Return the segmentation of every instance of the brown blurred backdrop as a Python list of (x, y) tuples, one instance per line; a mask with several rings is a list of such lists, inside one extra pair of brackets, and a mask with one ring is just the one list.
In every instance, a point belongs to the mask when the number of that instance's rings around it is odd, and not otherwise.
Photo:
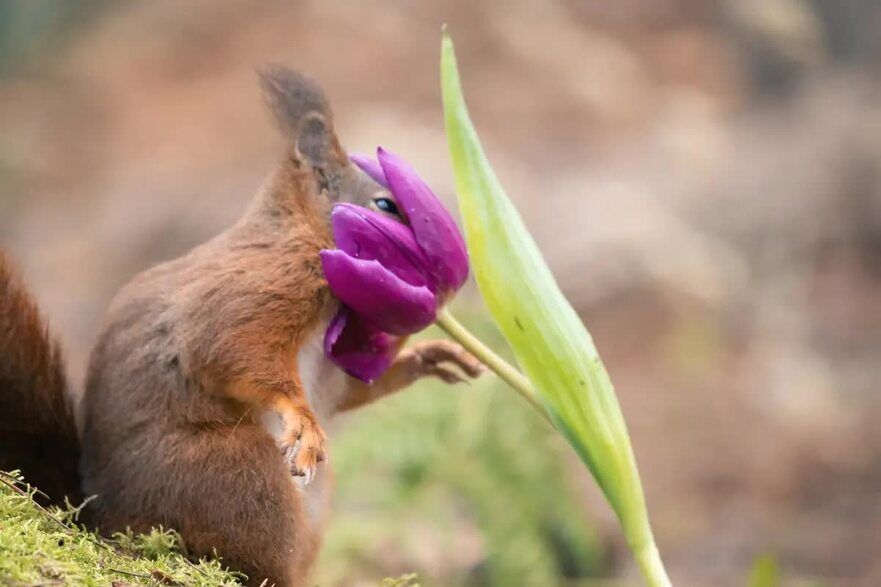
[[(108, 299), (136, 272), (198, 244), (235, 220), (281, 151), (282, 141), (268, 122), (255, 81), (254, 68), (271, 60), (291, 65), (319, 78), (330, 95), (345, 146), (367, 152), (379, 143), (407, 156), (444, 198), (454, 203), (438, 88), (440, 25), (447, 21), (457, 46), (466, 95), (489, 156), (606, 359), (631, 429), (659, 544), (678, 585), (742, 585), (756, 555), (771, 553), (787, 581), (881, 585), (881, 228), (881, 4), (876, 0), (514, 0), (430, 2), (361, 2), (206, 0), (190, 2), (0, 1), (0, 246), (18, 261), (64, 345), (78, 382)], [(379, 553), (343, 578), (324, 571), (325, 584), (350, 584), (412, 569), (428, 584), (490, 584), (479, 568), (489, 537), (471, 537), (467, 513), (461, 526), (448, 529), (462, 555), (446, 556), (442, 545), (399, 558)], [(635, 577), (616, 525), (574, 459), (568, 465), (604, 552), (598, 577)], [(343, 496), (334, 524), (344, 526), (358, 507)], [(408, 532), (426, 523), (415, 508)], [(561, 571), (559, 584), (585, 584)]]

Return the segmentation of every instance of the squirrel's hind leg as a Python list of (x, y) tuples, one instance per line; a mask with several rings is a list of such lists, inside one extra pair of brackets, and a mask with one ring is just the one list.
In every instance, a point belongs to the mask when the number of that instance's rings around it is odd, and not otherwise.
[(244, 422), (236, 425), (181, 429), (164, 433), (150, 451), (148, 464), (131, 460), (139, 452), (124, 444), (116, 447), (118, 457), (106, 468), (88, 478), (90, 491), (100, 494), (95, 502), (94, 521), (105, 534), (130, 528), (140, 532), (161, 526), (179, 531), (188, 552), (198, 557), (220, 556), (222, 566), (247, 574), (249, 585), (276, 585), (280, 587), (295, 587), (302, 585), (318, 550), (319, 536), (307, 514), (303, 495), (295, 485), (274, 441), (263, 429), (253, 423)]
[(272, 438), (261, 429), (249, 425), (231, 430), (205, 432), (215, 437), (202, 440), (198, 466), (184, 467), (186, 478), (180, 478), (180, 491), (185, 492), (189, 498), (178, 513), (180, 521), (178, 526), (187, 546), (192, 552), (208, 557), (216, 550), (223, 565), (248, 574), (248, 585), (260, 585), (263, 580), (281, 587), (302, 585), (318, 551), (319, 537), (304, 511), (303, 499), (278, 453), (278, 448)]

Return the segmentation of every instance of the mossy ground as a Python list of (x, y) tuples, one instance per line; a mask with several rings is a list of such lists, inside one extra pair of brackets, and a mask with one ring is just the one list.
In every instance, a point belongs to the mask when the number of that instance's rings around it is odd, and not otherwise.
[(238, 584), (239, 575), (225, 571), (217, 561), (191, 562), (182, 554), (180, 540), (174, 532), (157, 529), (146, 535), (120, 534), (109, 540), (100, 538), (77, 525), (75, 508), (43, 510), (33, 499), (34, 491), (13, 475), (0, 474), (0, 584), (19, 586), (69, 585), (94, 586), (153, 585), (157, 584), (174, 585), (214, 586)]
[[(155, 529), (149, 534), (117, 534), (111, 539), (102, 538), (76, 524), (77, 508), (60, 509), (56, 508), (44, 509), (34, 499), (35, 490), (29, 486), (15, 473), (0, 472), (0, 585), (20, 587), (45, 587), (59, 585), (118, 587), (141, 585), (219, 586), (240, 584), (241, 575), (225, 570), (219, 561), (201, 560), (194, 563), (184, 556), (180, 538), (173, 530)], [(419, 587), (414, 573), (395, 578), (384, 579), (379, 587)]]

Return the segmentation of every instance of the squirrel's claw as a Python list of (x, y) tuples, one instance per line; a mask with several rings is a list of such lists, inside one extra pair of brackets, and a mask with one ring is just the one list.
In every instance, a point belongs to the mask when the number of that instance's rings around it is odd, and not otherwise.
[(289, 440), (281, 444), (284, 460), (289, 468), (291, 475), (302, 479), (304, 485), (309, 484), (315, 477), (319, 464), (328, 460), (325, 448), (326, 438), (325, 434), (319, 425), (312, 418), (305, 418), (299, 423), (298, 430), (291, 432), (288, 436)]
[(304, 465), (304, 460), (297, 458), (301, 452), (300, 443), (298, 442), (292, 446), (282, 450), (285, 462), (289, 468), (290, 473), (301, 486), (309, 485), (317, 473), (318, 465), (319, 461), (312, 465)]

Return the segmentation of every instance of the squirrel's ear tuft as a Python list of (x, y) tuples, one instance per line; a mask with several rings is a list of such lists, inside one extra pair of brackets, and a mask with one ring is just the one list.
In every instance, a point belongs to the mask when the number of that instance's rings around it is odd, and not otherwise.
[(279, 127), (294, 144), (298, 157), (307, 162), (314, 168), (326, 168), (341, 164), (345, 157), (334, 131), (332, 112), (323, 91), (313, 80), (285, 66), (273, 64), (266, 66), (259, 71), (260, 80), (265, 98)]

